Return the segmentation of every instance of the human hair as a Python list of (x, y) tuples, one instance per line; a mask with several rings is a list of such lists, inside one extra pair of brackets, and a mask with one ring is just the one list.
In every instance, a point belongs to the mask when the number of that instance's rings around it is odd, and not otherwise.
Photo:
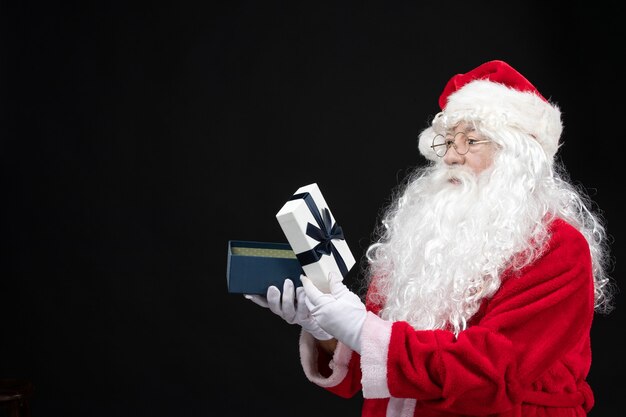
[[(559, 217), (579, 230), (589, 244), (593, 270), (595, 307), (598, 312), (607, 313), (611, 310), (614, 287), (608, 274), (610, 266), (608, 237), (601, 215), (582, 186), (573, 185), (562, 162), (548, 156), (539, 143), (529, 135), (514, 127), (500, 124), (496, 126), (477, 120), (465, 119), (498, 147), (491, 168), (477, 176), (459, 167), (447, 167), (440, 159), (414, 168), (392, 192), (390, 203), (381, 211), (379, 222), (373, 233), (373, 242), (366, 251), (365, 282), (370, 288), (371, 299), (382, 304), (381, 316), (386, 319), (405, 320), (418, 329), (450, 329), (457, 333), (465, 328), (469, 319), (476, 313), (483, 299), (491, 297), (501, 285), (500, 276), (506, 270), (520, 270), (541, 256), (550, 237), (549, 224)], [(449, 185), (448, 178), (452, 170), (462, 181), (462, 187)]]

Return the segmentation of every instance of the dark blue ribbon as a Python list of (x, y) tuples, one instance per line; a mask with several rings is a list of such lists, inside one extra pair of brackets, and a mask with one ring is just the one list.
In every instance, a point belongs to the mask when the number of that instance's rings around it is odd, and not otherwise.
[(307, 205), (317, 224), (317, 226), (310, 223), (307, 224), (306, 234), (315, 240), (319, 242), (314, 248), (296, 255), (302, 266), (317, 262), (320, 260), (323, 255), (328, 255), (333, 254), (342, 276), (346, 276), (348, 272), (345, 262), (339, 253), (332, 241), (333, 239), (345, 240), (341, 226), (332, 223), (330, 212), (328, 208), (323, 208), (321, 214), (311, 195), (309, 192), (292, 195), (291, 200), (303, 199)]

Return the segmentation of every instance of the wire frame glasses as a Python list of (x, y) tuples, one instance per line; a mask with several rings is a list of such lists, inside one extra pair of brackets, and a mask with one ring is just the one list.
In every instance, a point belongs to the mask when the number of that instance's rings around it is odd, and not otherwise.
[(460, 155), (464, 155), (468, 153), (470, 149), (477, 145), (491, 142), (490, 140), (484, 139), (477, 139), (463, 132), (459, 132), (454, 135), (446, 135), (446, 136), (439, 134), (434, 137), (431, 147), (438, 157), (444, 157), (450, 147), (454, 147), (455, 151)]

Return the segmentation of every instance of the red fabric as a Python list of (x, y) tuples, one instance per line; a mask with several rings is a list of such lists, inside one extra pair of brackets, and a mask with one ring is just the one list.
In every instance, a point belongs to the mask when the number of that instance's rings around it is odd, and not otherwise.
[(460, 89), (471, 81), (480, 80), (488, 80), (505, 85), (510, 88), (523, 92), (532, 92), (545, 101), (548, 102), (539, 92), (535, 86), (520, 73), (504, 61), (498, 60), (494, 60), (485, 63), (466, 73), (462, 74), (456, 74), (449, 80), (439, 98), (439, 103), (441, 110), (445, 109), (449, 96)]
[[(591, 364), (590, 333), (594, 308), (594, 293), (589, 248), (583, 236), (567, 223), (557, 220), (551, 225), (552, 237), (542, 257), (517, 274), (505, 273), (500, 290), (491, 299), (484, 302), (478, 314), (473, 317), (468, 328), (456, 337), (449, 331), (416, 331), (405, 322), (395, 322), (392, 328), (387, 365), (387, 383), (390, 394), (397, 398), (412, 398), (417, 400), (415, 415), (422, 417), (441, 417), (485, 415), (495, 417), (542, 416), (546, 417), (585, 416), (593, 405), (593, 394), (585, 380)], [(342, 383), (328, 390), (344, 397), (351, 397), (361, 389), (360, 357), (354, 352), (349, 367), (349, 371)], [(363, 416), (385, 416), (388, 399), (364, 399)], [(378, 308), (368, 301), (368, 309), (377, 313)]]

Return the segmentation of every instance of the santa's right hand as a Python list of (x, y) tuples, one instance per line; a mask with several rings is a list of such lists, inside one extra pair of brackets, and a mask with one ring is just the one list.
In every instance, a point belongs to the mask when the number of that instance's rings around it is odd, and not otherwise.
[(298, 324), (306, 331), (319, 340), (327, 340), (332, 339), (332, 336), (326, 332), (318, 325), (316, 320), (311, 316), (305, 301), (305, 294), (302, 287), (295, 288), (292, 280), (288, 278), (284, 280), (282, 295), (280, 291), (275, 285), (268, 288), (266, 297), (254, 294), (243, 294), (246, 298), (265, 308), (269, 308), (272, 312), (280, 317), (289, 324)]

